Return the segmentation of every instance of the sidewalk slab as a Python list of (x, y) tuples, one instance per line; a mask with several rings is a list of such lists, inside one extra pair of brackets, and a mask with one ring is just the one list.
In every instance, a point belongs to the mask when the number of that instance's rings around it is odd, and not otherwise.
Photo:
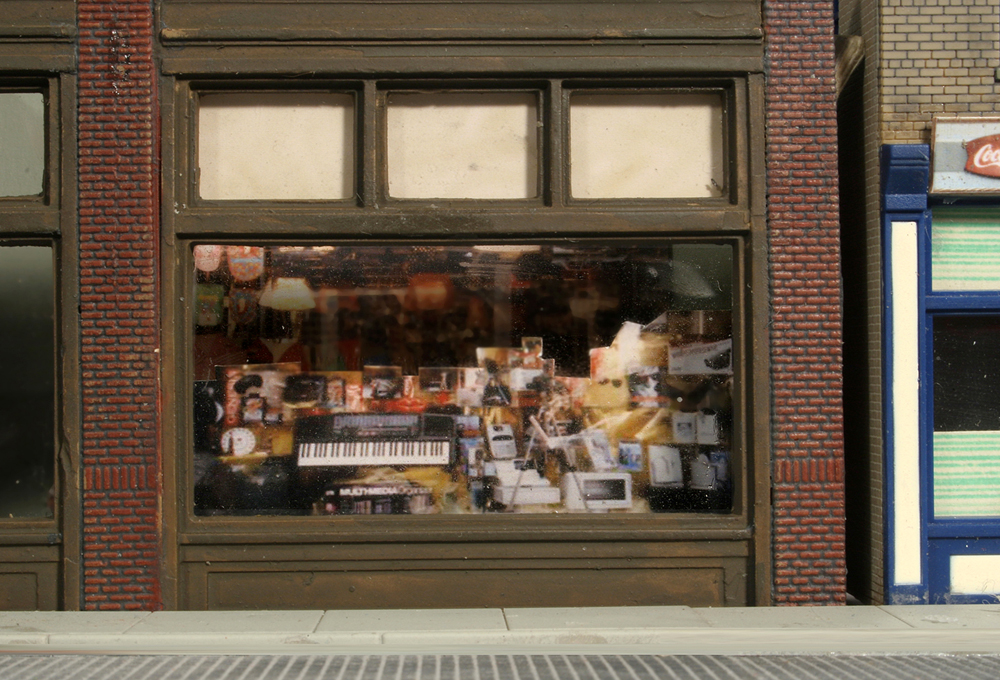
[(312, 653), (319, 647), (355, 648), (362, 646), (377, 646), (381, 644), (381, 635), (377, 632), (326, 634), (322, 635), (275, 633), (237, 633), (224, 631), (214, 634), (173, 632), (161, 634), (122, 635), (80, 634), (54, 634), (49, 636), (48, 647), (67, 650), (82, 649), (117, 649), (129, 652), (174, 652), (210, 650), (254, 654), (264, 649), (276, 650), (284, 649), (294, 653)]
[(935, 631), (905, 627), (901, 629), (779, 629), (734, 628), (598, 630), (563, 631), (557, 630), (515, 631), (505, 632), (471, 631), (442, 635), (412, 632), (386, 633), (378, 653), (416, 649), (423, 653), (442, 653), (448, 649), (466, 653), (481, 649), (500, 654), (597, 653), (603, 654), (634, 653), (663, 655), (682, 654), (716, 655), (721, 654), (755, 655), (870, 654), (932, 654), (953, 653), (1000, 654), (1000, 636), (986, 635), (971, 636), (965, 631), (955, 629)]
[(991, 629), (1000, 630), (1000, 606), (990, 605), (952, 605), (943, 604), (939, 605), (886, 605), (878, 608), (904, 622), (911, 627), (941, 629), (954, 628)]
[(317, 634), (334, 632), (371, 631), (381, 632), (398, 631), (431, 631), (498, 630), (502, 631), (507, 629), (502, 609), (437, 609), (435, 610), (354, 610), (326, 611), (315, 630)]
[(820, 607), (773, 607), (701, 608), (692, 610), (713, 628), (740, 629), (744, 628), (771, 629), (803, 628), (824, 629), (902, 629), (911, 628), (904, 621), (875, 607), (818, 606)]
[(208, 635), (217, 636), (259, 634), (274, 636), (306, 635), (314, 632), (324, 613), (320, 610), (304, 610), (300, 611), (192, 611), (188, 612), (170, 611), (154, 612), (126, 631), (126, 636), (173, 635)]
[(52, 634), (64, 634), (71, 637), (90, 634), (105, 635), (109, 634), (116, 635), (123, 633), (151, 614), (147, 612), (107, 612), (103, 611), (87, 612), (50, 612), (30, 611), (28, 612), (0, 612), (0, 646), (39, 645), (51, 644)]
[(34, 633), (42, 634), (63, 633), (71, 634), (82, 633), (103, 633), (118, 634), (123, 633), (150, 616), (151, 612), (79, 611), (66, 612), (44, 611), (12, 612), (0, 611), (0, 634), (7, 635), (11, 634)]
[(691, 628), (708, 627), (707, 622), (696, 614), (694, 609), (686, 606), (644, 606), (640, 607), (552, 608), (508, 608), (503, 610), (510, 631), (556, 629), (576, 630), (587, 629), (636, 629)]

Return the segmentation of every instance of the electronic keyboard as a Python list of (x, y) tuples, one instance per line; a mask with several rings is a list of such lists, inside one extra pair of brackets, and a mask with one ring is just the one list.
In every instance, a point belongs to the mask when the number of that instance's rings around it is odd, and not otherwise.
[(307, 416), (297, 418), (295, 426), (295, 452), (299, 466), (353, 466), (446, 465), (452, 462), (455, 446), (455, 425), (453, 416), (437, 414), (359, 414), (351, 413)]

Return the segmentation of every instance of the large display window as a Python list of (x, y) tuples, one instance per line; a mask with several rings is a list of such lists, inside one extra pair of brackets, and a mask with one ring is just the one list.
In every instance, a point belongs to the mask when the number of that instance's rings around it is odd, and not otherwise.
[[(413, 59), (370, 62), (376, 70), (294, 78), (176, 73), (164, 137), (164, 394), (177, 401), (163, 432), (175, 459), (165, 470), (165, 527), (175, 527), (178, 606), (239, 608), (266, 591), (281, 606), (481, 606), (488, 603), (557, 604), (578, 597), (591, 603), (637, 602), (679, 602), (682, 589), (704, 604), (747, 603), (753, 551), (767, 547), (766, 424), (766, 332), (763, 202), (750, 157), (763, 79), (725, 75), (740, 66), (680, 78), (662, 63), (656, 75), (624, 79), (598, 69), (551, 72), (556, 62), (522, 61), (500, 70), (490, 59), (440, 61), (419, 51)], [(642, 586), (606, 589), (620, 577)], [(459, 592), (449, 585), (465, 579), (477, 585)]]
[(734, 243), (674, 239), (637, 245), (588, 241), (547, 243), (257, 246), (210, 243), (193, 245), (194, 409), (194, 513), (201, 515), (282, 514), (298, 515), (729, 512), (732, 506)]
[[(734, 421), (734, 341), (741, 312), (733, 289), (742, 267), (738, 235), (723, 237), (726, 211), (745, 200), (745, 139), (734, 122), (746, 95), (733, 81), (652, 81), (624, 86), (584, 80), (451, 83), (375, 80), (281, 89), (253, 83), (238, 89), (206, 83), (181, 87), (190, 155), (180, 223), (227, 236), (187, 241), (187, 361), (194, 381), (186, 504), (193, 516), (410, 514), (731, 513), (744, 459)], [(639, 206), (643, 222), (668, 206), (688, 212), (697, 232), (714, 226), (718, 235), (699, 237), (673, 226), (644, 227), (652, 239), (620, 233), (623, 215)], [(342, 230), (379, 228), (382, 240), (300, 239), (310, 217), (339, 219)], [(298, 238), (262, 242), (250, 233), (288, 231)], [(536, 233), (578, 232), (580, 237), (538, 239)], [(546, 214), (553, 209), (574, 211), (574, 217)], [(262, 220), (253, 212), (272, 205)]]

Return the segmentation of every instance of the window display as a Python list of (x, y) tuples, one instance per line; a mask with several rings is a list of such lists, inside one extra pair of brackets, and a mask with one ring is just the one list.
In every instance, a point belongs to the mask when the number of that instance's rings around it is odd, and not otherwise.
[(444, 245), (440, 244), (277, 246), (202, 244), (193, 246), (194, 510), (198, 515), (335, 515), (384, 514), (729, 512), (732, 505), (734, 244), (679, 240), (626, 245), (583, 241), (558, 244)]

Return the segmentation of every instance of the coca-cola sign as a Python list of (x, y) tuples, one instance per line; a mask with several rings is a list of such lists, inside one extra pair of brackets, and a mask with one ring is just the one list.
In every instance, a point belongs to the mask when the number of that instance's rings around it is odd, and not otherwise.
[[(936, 195), (976, 195), (1000, 197), (1000, 116), (935, 116), (933, 120), (932, 138), (931, 171), (929, 193)], [(907, 145), (906, 158), (916, 168), (925, 158), (926, 148), (919, 145)], [(923, 178), (913, 177), (919, 185)]]
[(993, 134), (968, 141), (965, 145), (967, 160), (965, 167), (966, 172), (989, 177), (1000, 178), (1000, 134)]

